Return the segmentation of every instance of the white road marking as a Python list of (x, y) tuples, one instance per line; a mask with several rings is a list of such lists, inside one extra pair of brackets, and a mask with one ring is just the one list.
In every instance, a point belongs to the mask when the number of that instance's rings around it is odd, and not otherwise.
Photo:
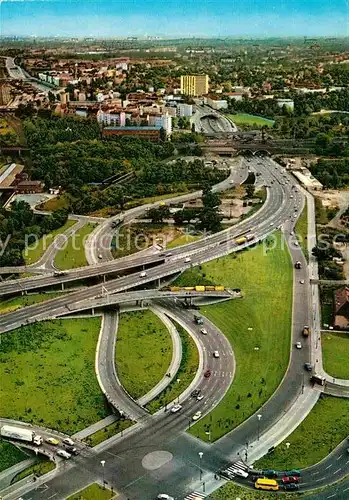
[(318, 475), (319, 473), (319, 471), (312, 473), (312, 475)]
[(339, 460), (341, 459), (343, 455), (342, 454), (336, 459)]
[(335, 494), (333, 494), (327, 497), (327, 499), (332, 498), (336, 496), (336, 492)]
[(332, 467), (333, 464), (331, 464), (325, 468), (325, 470), (331, 467)]
[(338, 472), (342, 469), (341, 468), (337, 469), (333, 474), (339, 473)]
[(344, 492), (349, 490), (349, 487), (345, 489), (342, 491)]
[(48, 500), (56, 496), (58, 494), (56, 493), (54, 494), (49, 497), (48, 496)]

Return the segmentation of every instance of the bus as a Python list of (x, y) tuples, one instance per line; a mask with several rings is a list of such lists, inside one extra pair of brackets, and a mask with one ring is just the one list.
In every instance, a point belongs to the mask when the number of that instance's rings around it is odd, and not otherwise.
[(255, 487), (256, 489), (269, 490), (277, 491), (279, 488), (279, 486), (276, 480), (272, 479), (262, 478), (258, 478), (256, 482), (255, 483)]

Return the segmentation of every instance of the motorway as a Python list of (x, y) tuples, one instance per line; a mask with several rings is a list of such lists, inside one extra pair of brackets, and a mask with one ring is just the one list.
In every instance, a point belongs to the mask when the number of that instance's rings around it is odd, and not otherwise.
[[(184, 401), (182, 413), (174, 415), (161, 412), (150, 419), (147, 418), (124, 438), (117, 438), (115, 444), (107, 444), (91, 456), (74, 458), (67, 468), (50, 481), (46, 491), (32, 491), (23, 498), (57, 499), (66, 497), (72, 492), (101, 477), (100, 459), (106, 460), (104, 475), (109, 484), (122, 493), (122, 498), (149, 500), (165, 490), (180, 499), (189, 491), (197, 488), (199, 474), (198, 451), (204, 452), (201, 466), (205, 476), (212, 476), (215, 471), (227, 465), (228, 459), (233, 459), (245, 444), (256, 439), (256, 426), (255, 415), (246, 420), (243, 424), (213, 445), (201, 442), (184, 433), (191, 416), (202, 405), (208, 409), (215, 405), (229, 387), (235, 370), (234, 364), (229, 370), (229, 363), (233, 362), (230, 345), (215, 327), (207, 322), (208, 336), (204, 337), (197, 332), (201, 341), (216, 339), (214, 343), (204, 347), (204, 367), (213, 365), (213, 376), (209, 379), (201, 379), (200, 388), (204, 391), (205, 397), (201, 404), (191, 399)], [(112, 293), (125, 290), (175, 273), (189, 267), (239, 249), (232, 239), (237, 235), (249, 229), (259, 240), (281, 225), (288, 240), (295, 222), (294, 209), (300, 214), (303, 204), (303, 198), (297, 190), (292, 188), (292, 182), (271, 159), (251, 159), (250, 168), (260, 169), (270, 187), (265, 207), (253, 216), (253, 229), (251, 220), (244, 221), (239, 227), (227, 230), (212, 237), (176, 250), (166, 263), (148, 270), (146, 279), (140, 279), (138, 272), (97, 286), (39, 305), (30, 307), (5, 315), (0, 320), (0, 331), (11, 330), (14, 323), (30, 320), (33, 313), (39, 318), (45, 317), (45, 309), (54, 312), (85, 298), (89, 299), (103, 294), (103, 288)], [(266, 432), (275, 425), (285, 410), (299, 396), (302, 386), (309, 389), (309, 381), (304, 379), (303, 364), (310, 359), (310, 346), (303, 339), (303, 350), (292, 349), (289, 367), (286, 376), (278, 389), (262, 409), (263, 417), (260, 423), (260, 434)], [(299, 282), (304, 279), (306, 283), (308, 279), (306, 262), (298, 246), (290, 244), (291, 259), (302, 261), (302, 269), (295, 272), (293, 318), (293, 331), (290, 345), (300, 339), (302, 327), (309, 322), (309, 306), (308, 287)], [(171, 301), (167, 306), (168, 313), (180, 319), (189, 329), (193, 329), (192, 314), (179, 308)], [(171, 455), (156, 468), (150, 470), (147, 459), (160, 460), (157, 452), (164, 449)], [(336, 473), (339, 478), (349, 471), (343, 457), (338, 458), (341, 466)], [(211, 362), (209, 355), (214, 348), (227, 355)], [(309, 482), (314, 486), (317, 469), (309, 471)], [(184, 263), (183, 256), (191, 254), (191, 263)]]
[[(60, 315), (65, 314), (69, 305), (82, 300), (119, 292), (140, 286), (180, 272), (191, 267), (241, 249), (246, 245), (236, 245), (234, 238), (243, 232), (252, 231), (256, 241), (263, 239), (277, 228), (289, 221), (294, 219), (295, 208), (300, 213), (304, 199), (297, 189), (292, 189), (291, 181), (286, 182), (285, 177), (280, 171), (280, 167), (270, 159), (258, 160), (258, 167), (264, 172), (267, 182), (273, 182), (268, 189), (268, 196), (264, 205), (254, 216), (238, 225), (199, 241), (174, 249), (171, 256), (166, 258), (166, 262), (155, 267), (148, 269), (145, 277), (140, 277), (140, 273), (134, 273), (96, 285), (41, 303), (0, 316), (0, 332), (5, 332), (22, 325)], [(4, 287), (10, 286), (11, 282), (0, 284), (0, 294), (4, 294)], [(185, 256), (191, 256), (191, 262), (185, 262)], [(31, 279), (38, 283), (42, 278), (38, 277)], [(299, 248), (295, 247), (296, 254), (301, 253)], [(92, 271), (86, 268), (87, 274)], [(250, 221), (253, 220), (254, 230)], [(12, 283), (16, 287), (16, 283)]]

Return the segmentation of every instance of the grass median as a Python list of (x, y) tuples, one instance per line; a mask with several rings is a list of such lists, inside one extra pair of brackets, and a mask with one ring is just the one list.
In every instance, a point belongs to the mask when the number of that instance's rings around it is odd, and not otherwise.
[(100, 328), (100, 318), (85, 319), (80, 318), (41, 322), (23, 327), (1, 336), (0, 377), (0, 413), (2, 417), (25, 421), (72, 434), (81, 430), (107, 416), (109, 412), (95, 376), (94, 364), (96, 347)]
[(39, 241), (23, 250), (23, 256), (26, 265), (33, 264), (38, 261), (53, 242), (56, 237), (64, 232), (74, 225), (77, 221), (68, 220), (65, 225), (43, 236)]
[[(284, 247), (281, 233), (276, 233), (275, 246), (271, 246), (271, 240), (252, 249), (227, 256), (205, 264), (190, 272), (193, 279), (192, 285), (216, 283), (231, 288), (242, 288), (243, 298), (201, 308), (201, 312), (206, 316), (226, 335), (232, 346), (236, 361), (236, 369), (234, 381), (225, 396), (215, 409), (191, 428), (191, 433), (198, 437), (207, 440), (206, 432), (211, 431), (211, 440), (216, 440), (243, 422), (267, 401), (277, 388), (287, 368), (290, 348), (293, 270), (288, 250)], [(176, 282), (188, 285), (185, 272)]]
[(39, 477), (55, 469), (55, 464), (51, 461), (46, 458), (38, 458), (39, 462), (32, 465), (28, 467), (20, 472), (12, 479), (11, 484), (19, 481), (33, 474), (37, 477)]
[(64, 270), (76, 268), (85, 266), (88, 264), (86, 259), (85, 252), (85, 243), (89, 235), (94, 229), (96, 226), (96, 224), (88, 223), (75, 233), (69, 238), (67, 243), (64, 248), (58, 251), (55, 258), (55, 264), (58, 269)]
[(61, 292), (54, 293), (48, 292), (50, 293), (44, 293), (27, 295), (13, 298), (5, 300), (0, 302), (0, 315), (15, 311), (24, 307), (41, 302), (63, 295)]
[(120, 315), (119, 327), (117, 336), (116, 351), (116, 365), (118, 376), (122, 385), (133, 398), (137, 399), (146, 394), (160, 381), (167, 372), (171, 362), (172, 356), (172, 342), (171, 337), (166, 327), (160, 319), (152, 311), (146, 310), (144, 311), (128, 312)]
[(337, 332), (322, 332), (322, 347), (324, 368), (327, 373), (333, 377), (343, 379), (349, 379), (349, 333), (345, 332), (341, 333)]
[(295, 226), (295, 233), (300, 246), (307, 260), (309, 259), (308, 252), (307, 244), (308, 226), (307, 205), (306, 201), (302, 212)]
[(284, 442), (277, 446), (272, 454), (265, 456), (254, 464), (254, 468), (269, 468), (278, 470), (296, 468), (306, 468), (319, 462), (323, 459), (348, 435), (349, 421), (349, 400), (328, 396), (323, 396), (316, 404), (314, 408), (292, 434), (287, 437), (287, 440), (290, 444), (288, 450)]
[(198, 350), (194, 341), (184, 328), (176, 322), (172, 320), (181, 338), (182, 348), (182, 357), (180, 366), (174, 378), (167, 388), (163, 391), (145, 407), (152, 413), (154, 413), (167, 404), (173, 401), (184, 392), (193, 380), (198, 369), (199, 361), (199, 355)]
[(119, 496), (111, 490), (100, 485), (96, 483), (94, 483), (67, 498), (67, 500), (110, 500)]
[(126, 419), (120, 419), (90, 435), (83, 440), (85, 442), (90, 446), (93, 447), (97, 445), (115, 435), (122, 432), (126, 429), (134, 424), (134, 422), (130, 420)]
[[(212, 493), (209, 497), (213, 500), (254, 500), (275, 498), (276, 493), (257, 490), (238, 485), (232, 482), (228, 482), (223, 486)], [(295, 500), (295, 494), (293, 493), (288, 494), (283, 492), (281, 498), (284, 500)]]

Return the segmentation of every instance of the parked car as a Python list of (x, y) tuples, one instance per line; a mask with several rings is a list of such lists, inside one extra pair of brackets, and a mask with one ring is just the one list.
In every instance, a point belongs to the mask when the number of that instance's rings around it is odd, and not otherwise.
[(208, 369), (204, 372), (204, 377), (207, 378), (209, 378), (211, 375), (211, 371), (212, 370)]
[(273, 478), (278, 477), (278, 475), (277, 471), (270, 469), (265, 469), (267, 470), (262, 470), (263, 477), (264, 476), (268, 478)]
[(284, 476), (295, 476), (300, 477), (301, 475), (301, 474), (300, 470), (296, 469), (291, 469), (293, 470), (286, 471), (284, 472)]

